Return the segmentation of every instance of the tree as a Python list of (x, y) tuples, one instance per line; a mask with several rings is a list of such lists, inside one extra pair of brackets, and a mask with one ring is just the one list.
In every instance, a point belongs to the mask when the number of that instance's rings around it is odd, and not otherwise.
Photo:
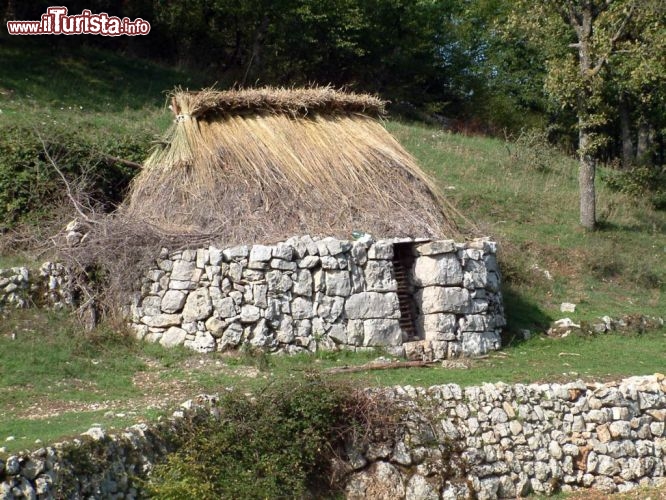
[(563, 107), (572, 107), (577, 115), (579, 169), (580, 224), (589, 231), (596, 227), (596, 198), (595, 189), (596, 159), (606, 140), (600, 129), (609, 121), (608, 103), (604, 93), (612, 76), (608, 67), (627, 55), (619, 50), (620, 44), (626, 39), (630, 22), (645, 9), (649, 2), (638, 0), (549, 0), (542, 2), (521, 0), (510, 18), (510, 25), (530, 37), (531, 41), (541, 47), (546, 59), (547, 73), (545, 87), (546, 93), (553, 102)]

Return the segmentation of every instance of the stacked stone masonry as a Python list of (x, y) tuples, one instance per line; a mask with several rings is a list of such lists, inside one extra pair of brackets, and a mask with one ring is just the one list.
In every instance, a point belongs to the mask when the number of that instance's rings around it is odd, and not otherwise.
[(33, 271), (26, 267), (17, 267), (0, 269), (0, 311), (4, 307), (11, 306), (20, 308), (35, 304), (46, 304), (52, 307), (58, 307), (71, 306), (75, 301), (75, 295), (72, 290), (69, 274), (64, 266), (58, 263), (45, 262), (37, 271)]
[[(375, 397), (388, 399), (401, 417), (399, 424), (387, 435), (373, 439), (363, 447), (350, 446), (347, 458), (349, 473), (345, 481), (347, 499), (388, 498), (412, 500), (474, 498), (480, 499), (515, 498), (535, 493), (542, 494), (586, 488), (595, 488), (607, 493), (654, 485), (664, 481), (666, 465), (666, 382), (663, 375), (630, 378), (618, 383), (587, 385), (581, 381), (566, 384), (508, 385), (501, 383), (465, 388), (452, 384), (424, 388), (402, 387), (368, 390)], [(78, 465), (67, 459), (66, 446), (45, 447), (33, 453), (0, 457), (0, 499), (55, 498), (59, 489), (68, 491), (67, 498), (138, 498), (141, 494), (138, 479), (145, 479), (152, 468), (172, 447), (164, 438), (166, 428), (178, 433), (182, 417), (189, 411), (209, 408), (210, 397), (204, 397), (197, 403), (188, 402), (170, 418), (154, 426), (138, 425), (116, 435), (109, 435), (99, 428), (90, 429), (76, 444), (83, 453), (99, 457), (93, 468), (88, 462)]]
[[(398, 354), (406, 354), (411, 358), (432, 359), (482, 354), (500, 347), (500, 330), (505, 325), (495, 244), (483, 238), (468, 242), (413, 240), (347, 241), (330, 238), (316, 239), (304, 235), (271, 246), (257, 245), (220, 249), (212, 247), (174, 252), (163, 250), (154, 268), (145, 272), (140, 293), (135, 294), (131, 308), (132, 324), (139, 338), (169, 346), (182, 344), (200, 352), (223, 351), (247, 345), (279, 352), (292, 353), (322, 349), (358, 349), (383, 346)], [(396, 266), (406, 267), (406, 281), (401, 285), (396, 277)], [(410, 319), (403, 316), (410, 307), (415, 311)]]

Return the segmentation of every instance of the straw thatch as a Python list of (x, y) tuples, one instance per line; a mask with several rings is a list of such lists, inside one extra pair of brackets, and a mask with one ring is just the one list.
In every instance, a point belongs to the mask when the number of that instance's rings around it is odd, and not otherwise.
[(353, 230), (365, 231), (376, 237), (441, 237), (456, 234), (455, 226), (444, 210), (445, 203), (432, 183), (417, 166), (414, 160), (385, 129), (376, 118), (384, 112), (384, 102), (372, 96), (352, 94), (326, 88), (304, 89), (266, 89), (225, 91), (175, 92), (171, 97), (171, 107), (177, 118), (164, 140), (153, 152), (132, 184), (130, 194), (122, 212), (124, 216), (145, 221), (169, 233), (210, 234), (226, 243), (274, 241), (298, 234), (326, 235), (349, 238)]

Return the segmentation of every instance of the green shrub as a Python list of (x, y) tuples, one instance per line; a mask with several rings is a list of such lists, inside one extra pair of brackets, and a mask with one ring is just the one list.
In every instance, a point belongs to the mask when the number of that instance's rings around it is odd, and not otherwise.
[(630, 170), (623, 171), (613, 170), (609, 171), (605, 176), (605, 180), (608, 186), (615, 191), (622, 192), (640, 200), (646, 199), (656, 210), (666, 210), (666, 167), (650, 166), (636, 166)]
[(539, 129), (530, 129), (521, 131), (517, 139), (513, 142), (507, 142), (507, 147), (510, 152), (510, 159), (516, 165), (529, 170), (543, 173), (557, 170), (558, 165), (561, 161), (561, 152), (554, 147), (549, 141), (547, 131)]
[(330, 494), (334, 485), (329, 482), (335, 475), (331, 468), (332, 458), (342, 450), (344, 441), (349, 439), (365, 425), (360, 408), (366, 408), (359, 399), (361, 394), (345, 386), (331, 384), (314, 375), (305, 375), (303, 379), (270, 386), (252, 398), (234, 391), (224, 394), (216, 408), (217, 416), (204, 418), (189, 426), (187, 432), (177, 437), (179, 451), (170, 455), (164, 464), (156, 466), (145, 489), (150, 497), (166, 499), (194, 498), (203, 499), (234, 498), (298, 498), (314, 494), (318, 496)]
[(61, 178), (49, 161), (45, 152), (45, 148), (68, 180), (98, 203), (108, 207), (120, 201), (125, 189), (135, 172), (132, 168), (122, 164), (109, 162), (106, 157), (111, 156), (137, 162), (141, 162), (147, 151), (150, 138), (148, 134), (138, 134), (120, 138), (88, 126), (83, 123), (50, 125), (43, 130), (38, 131), (31, 127), (20, 123), (3, 126), (0, 130), (0, 222), (0, 230), (6, 229), (27, 218), (35, 219), (45, 214), (61, 199), (65, 187)]

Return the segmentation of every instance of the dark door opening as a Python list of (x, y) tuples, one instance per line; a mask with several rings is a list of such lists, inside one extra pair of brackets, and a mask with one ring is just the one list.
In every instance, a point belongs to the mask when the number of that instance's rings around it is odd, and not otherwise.
[(410, 273), (414, 265), (415, 257), (413, 254), (413, 243), (410, 242), (406, 243), (394, 243), (394, 256), (393, 261), (394, 273), (398, 288), (397, 292), (401, 316), (400, 319), (400, 326), (403, 332), (403, 341), (409, 341), (418, 340), (418, 335), (416, 325), (417, 310), (414, 295), (415, 290), (410, 278)]

